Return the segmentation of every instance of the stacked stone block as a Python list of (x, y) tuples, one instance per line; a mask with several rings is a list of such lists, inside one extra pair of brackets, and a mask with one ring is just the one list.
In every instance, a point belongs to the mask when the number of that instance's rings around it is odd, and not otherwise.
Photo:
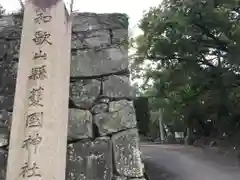
[(21, 27), (22, 15), (10, 15), (8, 16), (4, 16), (0, 18), (0, 78), (1, 76), (0, 83), (0, 180), (5, 180), (6, 172), (7, 158), (9, 139), (9, 132), (11, 124), (11, 118), (13, 106), (14, 97), (16, 81), (17, 69), (19, 52), (20, 44), (21, 31)]
[[(128, 56), (128, 20), (125, 14), (104, 14), (83, 13), (75, 15), (73, 24), (72, 45), (71, 78), (69, 105), (68, 146), (68, 152), (66, 180), (108, 180), (113, 179), (118, 180), (139, 179), (143, 179), (143, 167), (140, 155), (138, 133), (136, 127), (136, 120), (134, 108), (131, 99), (134, 95), (133, 90), (129, 85)], [(22, 15), (11, 15), (0, 18), (0, 74), (2, 78), (0, 82), (0, 172), (0, 180), (4, 180), (5, 178), (9, 129), (10, 129), (14, 95), (21, 34)]]
[(139, 148), (139, 141), (134, 106), (131, 100), (134, 95), (133, 90), (130, 86), (128, 66), (128, 20), (126, 15), (122, 14), (101, 14), (86, 13), (82, 14), (77, 14), (74, 19), (72, 43), (71, 81), (70, 94), (71, 104), (69, 112), (69, 135), (68, 166), (67, 179), (92, 180), (131, 179), (142, 179), (144, 175), (142, 163)]

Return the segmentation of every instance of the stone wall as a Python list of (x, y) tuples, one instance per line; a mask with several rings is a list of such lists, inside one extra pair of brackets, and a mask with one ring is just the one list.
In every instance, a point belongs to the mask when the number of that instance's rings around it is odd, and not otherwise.
[(0, 19), (0, 75), (1, 79), (0, 80), (0, 148), (0, 180), (5, 180), (6, 171), (7, 157), (7, 149), (8, 145), (9, 133), (11, 122), (11, 116), (12, 112), (15, 89), (17, 70), (19, 51), (20, 45), (21, 29), (22, 15), (12, 15), (10, 16), (5, 16)]
[[(133, 90), (130, 86), (129, 82), (128, 59), (128, 20), (126, 15), (122, 14), (105, 14), (84, 13), (75, 15), (73, 25), (72, 44), (71, 79), (69, 109), (68, 154), (66, 180), (89, 180), (132, 179), (142, 179), (144, 170), (139, 149), (139, 140), (133, 103), (130, 98), (134, 96)], [(21, 33), (21, 23), (22, 19), (21, 15), (3, 17), (0, 21), (0, 75), (2, 75), (0, 81), (0, 108), (2, 112), (0, 134), (6, 135), (0, 137), (2, 149), (6, 152), (0, 152), (0, 168), (4, 171), (6, 164), (6, 157), (3, 155), (7, 153), (8, 137), (7, 138), (13, 104), (19, 46)], [(4, 173), (2, 173), (2, 178), (0, 173), (0, 179), (4, 179)]]

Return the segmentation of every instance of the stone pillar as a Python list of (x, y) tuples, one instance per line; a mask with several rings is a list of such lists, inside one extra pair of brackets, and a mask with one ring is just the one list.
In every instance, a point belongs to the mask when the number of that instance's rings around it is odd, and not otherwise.
[[(68, 141), (69, 145), (67, 167), (67, 179), (111, 179), (121, 180), (122, 179), (141, 179), (143, 172), (143, 168), (140, 156), (138, 134), (136, 128), (135, 112), (132, 103), (131, 98), (133, 95), (132, 89), (129, 84), (128, 72), (127, 49), (127, 19), (125, 14), (104, 14), (84, 13), (75, 15), (73, 25), (72, 47), (70, 108), (69, 112)], [(1, 90), (0, 99), (0, 109), (6, 109), (10, 116), (12, 111), (15, 85), (15, 73), (19, 52), (22, 18), (21, 13), (9, 16), (4, 16), (0, 21), (4, 26), (0, 26), (0, 45), (4, 50), (0, 52), (0, 56), (4, 61), (0, 68), (0, 73), (4, 78), (0, 85)], [(0, 140), (4, 153), (0, 153), (0, 159), (5, 159), (5, 152), (7, 145), (7, 138), (4, 134)], [(0, 178), (5, 179), (5, 161), (0, 167), (3, 171), (3, 175), (0, 174)], [(4, 118), (3, 122), (8, 121), (8, 118)]]
[(128, 20), (126, 14), (105, 14), (84, 13), (80, 14), (76, 14), (73, 21), (72, 46), (71, 74), (70, 97), (71, 100), (69, 112), (69, 158), (67, 164), (68, 169), (67, 178), (69, 180), (79, 179), (80, 180), (105, 180), (134, 178), (139, 179), (143, 178), (143, 166), (139, 149), (139, 139), (135, 114), (133, 103), (131, 99), (134, 95), (133, 90), (130, 86), (128, 66)]
[(25, 8), (19, 61), (13, 112), (13, 118), (11, 130), (7, 172), (7, 180), (25, 179), (64, 180), (65, 178), (67, 134), (68, 106), (70, 65), (70, 34), (69, 17), (64, 4), (61, 0), (28, 0)]

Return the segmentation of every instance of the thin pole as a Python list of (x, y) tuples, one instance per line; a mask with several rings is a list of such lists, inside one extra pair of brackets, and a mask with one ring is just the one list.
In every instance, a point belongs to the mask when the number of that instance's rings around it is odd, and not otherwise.
[(161, 114), (163, 113), (161, 107), (159, 110), (159, 124), (160, 138), (162, 144), (164, 140), (164, 138), (163, 126), (162, 119), (163, 115)]

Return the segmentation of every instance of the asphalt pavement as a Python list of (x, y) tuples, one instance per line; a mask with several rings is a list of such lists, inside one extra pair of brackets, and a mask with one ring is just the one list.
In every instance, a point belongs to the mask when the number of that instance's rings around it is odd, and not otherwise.
[(141, 150), (143, 154), (143, 158), (145, 165), (146, 172), (151, 180), (240, 180), (240, 168), (238, 164), (237, 160), (232, 159), (224, 156), (220, 154), (214, 154), (199, 148), (191, 147), (193, 146), (171, 145), (162, 145), (150, 144), (146, 143), (141, 145)]

